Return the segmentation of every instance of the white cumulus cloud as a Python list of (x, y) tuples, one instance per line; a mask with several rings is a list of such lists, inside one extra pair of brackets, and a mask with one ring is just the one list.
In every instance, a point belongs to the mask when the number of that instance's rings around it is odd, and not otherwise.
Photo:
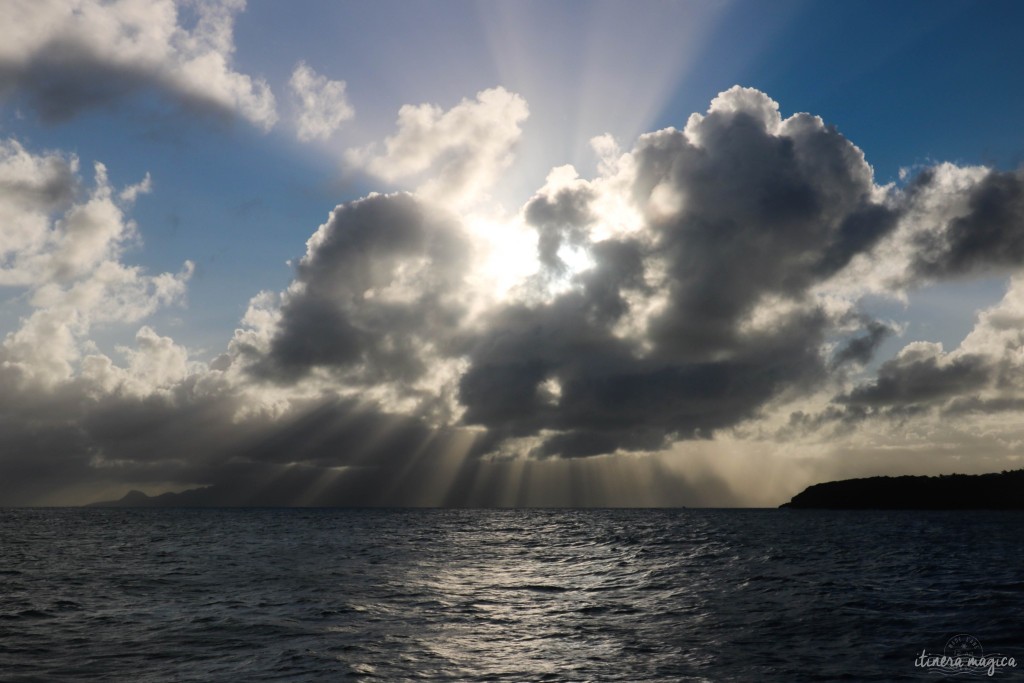
[(123, 212), (149, 185), (148, 178), (117, 193), (109, 183), (104, 165), (96, 163), (93, 188), (86, 190), (78, 174), (78, 158), (58, 153), (34, 155), (12, 139), (0, 143), (0, 216), (5, 220), (0, 233), (0, 286), (19, 293), (32, 309), (0, 345), (0, 361), (3, 367), (17, 369), (22, 377), (48, 386), (71, 378), (87, 344), (89, 330), (98, 323), (134, 323), (153, 313), (159, 307), (181, 299), (193, 265), (187, 262), (179, 274), (146, 275), (141, 268), (124, 264), (120, 259), (127, 248), (138, 240), (135, 224)]
[(521, 125), (529, 115), (528, 105), (522, 97), (501, 87), (480, 91), (473, 100), (465, 99), (447, 111), (434, 104), (406, 105), (399, 110), (396, 133), (386, 138), (382, 152), (375, 146), (350, 150), (347, 156), (349, 161), (388, 182), (418, 180), (417, 192), (432, 199), (457, 204), (473, 200), (492, 186), (502, 172), (512, 161), (515, 146), (521, 135)]
[(296, 122), (297, 128), (297, 137), (304, 142), (328, 139), (344, 122), (353, 118), (355, 113), (346, 96), (346, 82), (330, 80), (315, 71), (304, 62), (300, 62), (295, 68), (288, 84), (299, 106), (299, 114)]

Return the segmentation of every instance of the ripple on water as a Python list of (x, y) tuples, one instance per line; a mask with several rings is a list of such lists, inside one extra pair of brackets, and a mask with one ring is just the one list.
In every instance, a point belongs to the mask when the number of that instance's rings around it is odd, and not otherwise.
[(788, 511), (643, 510), (421, 511), (353, 510), (96, 510), (1, 510), (0, 670), (6, 680), (258, 681), (263, 680), (589, 680), (616, 681), (738, 680), (891, 680), (919, 675), (912, 662), (922, 649), (940, 651), (951, 631), (964, 631), (1024, 661), (1024, 629), (1019, 618), (1024, 516), (1011, 513), (795, 514)]

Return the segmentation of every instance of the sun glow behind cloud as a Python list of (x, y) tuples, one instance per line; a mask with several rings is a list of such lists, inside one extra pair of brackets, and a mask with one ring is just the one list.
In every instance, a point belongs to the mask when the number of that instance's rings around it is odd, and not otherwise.
[[(379, 54), (379, 60), (397, 59), (407, 50), (431, 49), (429, 61), (408, 54), (400, 69), (390, 69), (373, 88), (389, 95), (358, 103), (358, 115), (343, 123), (334, 139), (301, 150), (302, 154), (317, 153), (340, 159), (369, 161), (369, 171), (378, 170), (377, 189), (409, 189), (416, 185), (398, 177), (398, 168), (365, 149), (369, 141), (381, 142), (395, 133), (392, 123), (400, 116), (423, 119), (429, 111), (448, 112), (457, 108), (460, 98), (498, 86), (521, 97), (531, 108), (514, 151), (514, 161), (491, 190), (490, 201), (512, 213), (537, 189), (537, 180), (557, 165), (570, 164), (589, 172), (601, 158), (590, 147), (593, 137), (608, 134), (627, 146), (640, 134), (649, 130), (679, 87), (696, 70), (701, 52), (714, 37), (717, 25), (730, 9), (731, 2), (657, 3), (652, 11), (637, 13), (626, 3), (600, 1), (551, 4), (531, 1), (457, 4), (459, 21), (442, 22), (436, 14), (414, 4), (395, 21), (414, 21), (434, 27), (430, 42), (423, 37), (404, 46), (393, 42), (386, 28), (379, 50), (391, 48), (395, 55)], [(359, 79), (347, 75), (349, 97), (353, 98)], [(329, 65), (333, 73), (346, 74), (348, 62)], [(464, 32), (471, 26), (477, 31), (468, 38)]]
[(482, 292), (489, 293), (487, 305), (508, 298), (516, 287), (537, 270), (538, 263), (536, 256), (536, 234), (516, 215), (508, 215), (504, 213), (485, 213), (481, 210), (464, 216), (469, 231), (478, 242), (480, 254), (477, 267), (471, 275), (472, 286)]
[[(519, 208), (538, 188), (536, 179), (565, 164), (601, 171), (594, 183), (629, 183), (628, 173), (616, 179), (620, 140), (627, 145), (650, 126), (678, 86), (697, 64), (697, 57), (730, 3), (661, 4), (654, 13), (635, 14), (619, 2), (572, 3), (552, 9), (546, 2), (473, 4), (472, 8), (489, 50), (489, 60), (481, 60), (481, 69), (493, 68), (496, 82), (528, 104), (530, 115), (523, 119), (505, 169), (503, 157), (475, 165), (473, 186), (462, 189), (438, 184), (435, 166), (424, 176), (433, 179), (417, 191), (456, 210), (479, 240), (482, 262), (474, 275), (481, 287), (499, 297), (510, 297), (539, 267), (535, 235), (518, 214)], [(643, 221), (618, 192), (598, 192), (593, 239), (598, 240), (632, 231)], [(414, 189), (423, 172), (432, 166), (427, 148), (417, 142), (417, 167), (409, 169), (412, 183), (400, 181), (404, 171), (367, 148), (347, 148), (346, 157), (399, 188)], [(559, 253), (567, 269), (548, 284), (560, 292), (570, 285), (573, 276), (594, 265), (585, 246), (564, 244)], [(434, 101), (403, 110), (405, 121), (448, 118), (464, 105)], [(416, 136), (400, 117), (398, 136), (388, 137), (388, 149)], [(568, 183), (578, 172), (570, 165), (560, 175), (548, 179), (549, 186)], [(436, 144), (450, 134), (435, 129), (431, 134)], [(450, 71), (465, 80), (464, 65)], [(465, 197), (471, 198), (469, 207), (459, 208)]]

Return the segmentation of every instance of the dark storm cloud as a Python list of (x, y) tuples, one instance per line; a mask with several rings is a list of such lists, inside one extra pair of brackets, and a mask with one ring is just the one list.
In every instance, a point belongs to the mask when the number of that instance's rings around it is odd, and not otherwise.
[[(660, 472), (653, 489), (635, 484), (596, 489), (586, 485), (602, 475), (600, 462), (587, 471), (558, 469), (541, 463), (524, 467), (527, 474), (538, 471), (530, 487), (521, 486), (523, 474), (507, 463), (464, 458), (475, 436), (457, 428), (435, 428), (407, 415), (384, 413), (374, 406), (349, 399), (326, 397), (295, 404), (284, 416), (252, 415), (239, 420), (232, 417), (240, 402), (228, 393), (176, 390), (172, 396), (156, 397), (108, 396), (97, 402), (82, 393), (50, 420), (1, 419), (0, 428), (0, 502), (6, 506), (59, 502), (56, 492), (75, 500), (96, 500), (98, 490), (124, 491), (124, 486), (202, 487), (167, 501), (172, 504), (226, 506), (241, 505), (381, 506), (426, 505), (472, 506), (511, 505), (688, 505), (733, 503), (727, 488), (709, 493), (707, 480), (699, 488), (675, 472)], [(110, 493), (100, 499), (117, 499), (121, 493)]]
[[(207, 369), (161, 387), (145, 384), (100, 362), (91, 366), (108, 370), (51, 385), (33, 383), (30, 369), (6, 362), (7, 350), (0, 345), (0, 385), (16, 389), (0, 395), (0, 503), (26, 504), (67, 499), (127, 482), (133, 485), (205, 485), (228, 504), (349, 503), (389, 500), (393, 481), (422, 457), (426, 461), (400, 493), (430, 480), (427, 473), (452, 453), (467, 452), (474, 437), (463, 430), (428, 424), (405, 408), (399, 412), (365, 396), (340, 396), (332, 386), (283, 399), (272, 408), (262, 402), (266, 376), (290, 385), (316, 367), (346, 375), (341, 385), (374, 388), (383, 380), (408, 393), (427, 390), (407, 387), (404, 382), (419, 378), (436, 358), (454, 354), (464, 309), (462, 276), (471, 252), (459, 225), (407, 195), (374, 196), (338, 208), (310, 241), (309, 253), (299, 264), (267, 354), (254, 344), (238, 344)], [(39, 186), (7, 189), (26, 203), (64, 195)], [(438, 395), (415, 396), (422, 410), (436, 419)], [(317, 483), (316, 493), (302, 488)]]
[(942, 408), (942, 415), (950, 417), (954, 417), (975, 414), (992, 414), (1024, 411), (1024, 398), (1014, 397), (988, 398), (986, 399), (976, 396), (955, 397)]
[(778, 442), (785, 443), (815, 434), (815, 438), (822, 439), (826, 442), (831, 439), (840, 439), (853, 435), (866, 424), (872, 423), (876, 426), (881, 424), (890, 429), (912, 426), (914, 420), (932, 414), (934, 406), (924, 403), (880, 405), (853, 404), (843, 405), (831, 405), (819, 412), (809, 413), (798, 411), (791, 414), (787, 425), (776, 431), (773, 438)]
[(276, 429), (274, 421), (265, 417), (235, 419), (243, 403), (227, 383), (211, 375), (193, 375), (166, 391), (142, 396), (118, 389), (102, 392), (88, 380), (75, 380), (54, 390), (22, 384), (17, 371), (8, 367), (2, 377), (5, 386), (21, 386), (16, 399), (2, 402), (0, 433), (0, 502), (9, 505), (36, 504), (59, 492), (83, 486), (97, 490), (124, 482), (185, 485), (210, 484), (248, 444), (265, 438)]
[(589, 206), (594, 194), (588, 189), (571, 189), (567, 188), (558, 192), (553, 197), (537, 196), (526, 205), (524, 213), (527, 222), (536, 228), (538, 235), (538, 257), (541, 265), (557, 274), (565, 270), (565, 265), (557, 254), (562, 245), (582, 246), (586, 240), (586, 226), (594, 219)]
[(967, 214), (950, 221), (942, 230), (925, 232), (918, 236), (915, 242), (917, 250), (912, 266), (916, 275), (933, 279), (941, 279), (995, 270), (1019, 267), (1024, 263), (1024, 171), (1012, 172), (991, 172), (970, 190)]
[(874, 382), (859, 387), (837, 400), (848, 405), (868, 407), (904, 407), (933, 404), (958, 396), (969, 394), (987, 385), (993, 377), (993, 370), (989, 359), (976, 355), (964, 355), (944, 361), (935, 356), (903, 358), (899, 357), (882, 365)]
[(435, 428), (407, 415), (383, 412), (372, 404), (330, 396), (294, 403), (284, 416), (253, 415), (237, 420), (233, 415), (240, 401), (229, 393), (181, 387), (165, 397), (108, 396), (97, 402), (81, 395), (58, 420), (31, 428), (24, 424), (4, 430), (1, 445), (21, 449), (22, 458), (0, 458), (0, 499), (6, 504), (31, 504), (67, 487), (84, 486), (99, 490), (125, 482), (133, 486), (178, 484), (202, 488), (166, 502), (190, 505), (309, 505), (313, 506), (448, 505), (452, 506), (529, 505), (691, 505), (732, 502), (727, 489), (709, 493), (706, 480), (699, 489), (675, 472), (662, 471), (653, 489), (626, 485), (592, 491), (585, 483), (602, 474), (599, 462), (585, 472), (537, 464), (538, 478), (529, 489), (523, 488), (512, 464), (464, 457), (476, 436), (458, 428)]
[(0, 505), (37, 505), (47, 495), (78, 482), (88, 483), (96, 481), (96, 473), (92, 466), (87, 440), (75, 423), (54, 423), (38, 420), (28, 423), (4, 416), (0, 422)]
[[(736, 89), (722, 96), (725, 103), (685, 131), (666, 130), (643, 137), (633, 154), (637, 170), (634, 192), (639, 205), (650, 207), (645, 239), (600, 242), (590, 246), (595, 269), (577, 276), (577, 289), (542, 305), (509, 307), (495, 315), (470, 354), (471, 365), (459, 384), (465, 423), (487, 426), (490, 437), (478, 445), (483, 450), (498, 448), (503, 438), (538, 437), (537, 455), (588, 456), (621, 450), (657, 450), (676, 439), (703, 438), (753, 416), (780, 391), (810, 387), (828, 372), (821, 350), (832, 323), (807, 296), (810, 287), (826, 279), (894, 228), (897, 213), (872, 201), (873, 177), (858, 148), (814, 117), (799, 115), (782, 124), (770, 100), (758, 92)], [(588, 191), (577, 189), (535, 199), (528, 205), (526, 218), (537, 227), (542, 261), (557, 268), (556, 250), (566, 239), (584, 244), (590, 219)], [(838, 351), (835, 363), (867, 360), (888, 330), (867, 320), (866, 330)], [(667, 293), (667, 303), (632, 336), (615, 333), (637, 302)], [(768, 325), (751, 329), (748, 320), (759, 306), (767, 306)], [(660, 272), (666, 276), (654, 286), (647, 281)], [(789, 303), (773, 311), (771, 300)]]
[(631, 293), (648, 296), (654, 292), (644, 279), (644, 246), (635, 239), (607, 239), (591, 245), (590, 252), (594, 260), (594, 266), (577, 277), (590, 319), (600, 324), (609, 324), (620, 320), (630, 309), (625, 296)]
[(492, 441), (479, 444), (485, 450), (505, 438), (547, 434), (536, 455), (586, 456), (622, 450), (658, 450), (674, 439), (709, 438), (716, 429), (730, 426), (755, 415), (761, 406), (783, 388), (793, 388), (820, 376), (823, 369), (818, 347), (823, 340), (824, 321), (817, 312), (783, 321), (772, 334), (749, 340), (749, 346), (727, 360), (684, 362), (636, 357), (629, 344), (615, 337), (595, 318), (588, 315), (588, 302), (579, 295), (566, 295), (548, 307), (508, 309), (470, 356), (473, 362), (460, 383), (460, 398), (466, 406), (465, 422), (489, 427)]
[(471, 256), (470, 245), (457, 222), (432, 210), (408, 195), (377, 195), (337, 207), (312, 240), (308, 253), (298, 265), (293, 287), (281, 309), (281, 321), (267, 357), (256, 366), (256, 372), (283, 381), (295, 381), (317, 366), (357, 374), (358, 381), (369, 384), (387, 380), (414, 381), (426, 372), (425, 350), (444, 355), (457, 354), (459, 329), (465, 313), (463, 278)]
[(683, 208), (668, 218), (652, 221), (659, 252), (670, 268), (671, 310), (652, 326), (651, 334), (667, 352), (691, 355), (715, 354), (736, 343), (737, 321), (766, 295), (800, 297), (814, 284), (837, 272), (856, 254), (867, 250), (896, 225), (894, 213), (872, 201), (872, 175), (859, 150), (837, 132), (807, 114), (792, 117), (781, 131), (768, 130), (761, 111), (712, 111), (699, 125), (699, 143), (694, 145), (683, 131), (665, 131), (645, 137), (637, 151), (639, 201), (649, 201), (660, 186), (678, 193)]
[(400, 466), (427, 443), (439, 438), (444, 441), (440, 434), (420, 420), (405, 414), (387, 413), (372, 404), (349, 398), (325, 397), (295, 404), (289, 415), (266, 426), (260, 440), (249, 439), (239, 444), (234, 456), (252, 461), (281, 464), (296, 463), (319, 467), (368, 466)]
[[(46, 390), (24, 389), (17, 400), (4, 401), (0, 419), (0, 504), (9, 505), (37, 504), (58, 492), (73, 496), (77, 486), (99, 491), (128, 481), (133, 485), (213, 486), (205, 503), (234, 505), (323, 504), (328, 505), (401, 503), (401, 496), (430, 481), (429, 474), (454, 453), (466, 453), (474, 436), (449, 428), (435, 428), (411, 415), (387, 412), (371, 402), (329, 395), (293, 401), (283, 413), (245, 412), (246, 401), (227, 381), (212, 375), (194, 375), (165, 392), (141, 396), (117, 390), (99, 396), (88, 382), (75, 382), (63, 387), (56, 398)], [(390, 498), (399, 478), (412, 467), (417, 474)], [(5, 369), (3, 379), (17, 382), (16, 371)]]
[(839, 367), (848, 363), (867, 364), (874, 356), (880, 345), (893, 334), (892, 328), (875, 320), (869, 320), (865, 322), (866, 331), (862, 334), (846, 341), (833, 356), (832, 361), (833, 367)]

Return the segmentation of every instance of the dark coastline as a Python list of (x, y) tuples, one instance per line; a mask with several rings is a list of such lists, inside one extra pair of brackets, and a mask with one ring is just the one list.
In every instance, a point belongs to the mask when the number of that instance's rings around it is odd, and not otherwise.
[(1024, 510), (1024, 469), (1006, 472), (977, 475), (904, 476), (892, 477), (884, 476), (836, 481), (812, 485), (779, 507), (799, 509), (909, 509), (932, 510)]

